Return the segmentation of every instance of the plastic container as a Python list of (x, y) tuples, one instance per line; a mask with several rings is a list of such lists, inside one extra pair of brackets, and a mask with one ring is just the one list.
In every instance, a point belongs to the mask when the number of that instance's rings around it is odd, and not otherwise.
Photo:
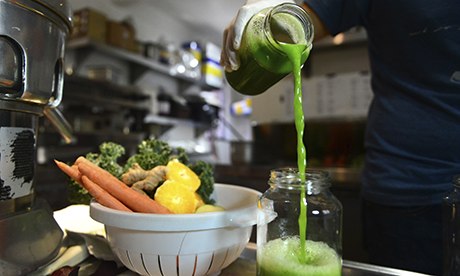
[(443, 200), (443, 237), (444, 239), (443, 243), (444, 249), (443, 248), (444, 258), (444, 267), (443, 276), (449, 276), (460, 275), (460, 204), (460, 175), (453, 177), (453, 186), (451, 191)]
[(159, 214), (129, 213), (108, 208), (93, 201), (90, 206), (90, 216), (95, 220), (105, 225), (107, 239), (113, 252), (127, 268), (141, 275), (186, 276), (193, 276), (216, 275), (223, 269), (235, 261), (247, 245), (251, 235), (253, 226), (257, 223), (257, 201), (260, 195), (258, 191), (240, 186), (216, 183), (213, 195), (217, 205), (224, 207), (225, 211), (194, 214)]
[(230, 72), (226, 72), (226, 78), (230, 85), (237, 91), (243, 94), (250, 95), (256, 95), (265, 91), (292, 71), (292, 67), (289, 60), (280, 48), (280, 43), (300, 44), (305, 45), (305, 49), (302, 55), (302, 65), (307, 59), (312, 46), (313, 36), (313, 26), (310, 18), (303, 8), (295, 4), (286, 3), (271, 8), (265, 9), (252, 17), (245, 28), (241, 42), (241, 46), (237, 52), (240, 64), (239, 68), (235, 71)]
[(341, 275), (342, 259), (342, 205), (330, 191), (330, 180), (328, 174), (322, 171), (307, 170), (305, 183), (302, 182), (297, 169), (286, 168), (271, 171), (269, 182), (270, 187), (261, 197), (259, 201), (259, 211), (257, 227), (257, 275), (294, 275), (298, 276), (307, 275), (328, 276)]

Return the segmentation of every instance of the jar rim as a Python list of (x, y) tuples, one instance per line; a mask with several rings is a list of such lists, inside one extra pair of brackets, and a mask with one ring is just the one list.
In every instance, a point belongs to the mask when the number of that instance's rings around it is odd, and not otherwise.
[(280, 42), (274, 38), (270, 25), (273, 16), (278, 13), (285, 13), (293, 16), (298, 18), (304, 28), (305, 33), (306, 45), (307, 50), (312, 47), (312, 45), (314, 34), (314, 27), (311, 22), (312, 21), (309, 15), (303, 8), (296, 4), (292, 3), (281, 3), (270, 10), (265, 18), (263, 32), (266, 38), (276, 49), (279, 50), (279, 46)]
[(305, 186), (315, 186), (319, 187), (326, 188), (330, 187), (330, 175), (327, 171), (319, 169), (312, 169), (308, 168), (305, 172), (305, 182), (303, 183), (301, 178), (299, 172), (298, 168), (290, 167), (284, 167), (270, 170), (270, 178), (269, 182), (278, 185), (283, 185), (290, 186), (293, 188)]

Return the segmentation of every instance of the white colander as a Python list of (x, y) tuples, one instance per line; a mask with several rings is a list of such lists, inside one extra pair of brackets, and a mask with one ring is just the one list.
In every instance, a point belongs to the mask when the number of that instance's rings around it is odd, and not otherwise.
[(90, 207), (90, 214), (93, 219), (105, 225), (107, 239), (113, 251), (124, 265), (131, 270), (141, 275), (188, 276), (216, 275), (238, 258), (250, 239), (252, 228), (257, 222), (257, 201), (260, 193), (252, 189), (234, 185), (224, 184), (215, 184), (215, 190), (213, 196), (217, 204), (224, 207), (226, 211), (197, 214), (173, 214), (169, 215), (134, 213), (130, 213), (114, 210), (103, 206), (93, 201)]

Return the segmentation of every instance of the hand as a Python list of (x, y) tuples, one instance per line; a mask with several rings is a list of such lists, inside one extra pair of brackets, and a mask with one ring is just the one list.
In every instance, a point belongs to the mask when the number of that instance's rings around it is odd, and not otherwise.
[(294, 0), (247, 0), (246, 4), (241, 7), (236, 15), (224, 31), (223, 38), (223, 49), (221, 55), (221, 63), (227, 72), (236, 71), (239, 67), (239, 62), (236, 53), (240, 47), (242, 36), (247, 22), (257, 13), (266, 8), (275, 6), (285, 2), (294, 3)]

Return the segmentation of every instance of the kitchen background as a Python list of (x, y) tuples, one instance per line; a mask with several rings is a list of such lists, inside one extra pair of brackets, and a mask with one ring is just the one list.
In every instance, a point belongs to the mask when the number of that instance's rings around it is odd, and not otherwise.
[[(64, 95), (60, 109), (73, 129), (74, 141), (67, 145), (46, 119), (41, 120), (38, 139), (35, 189), (38, 196), (46, 199), (54, 210), (67, 206), (67, 178), (54, 166), (53, 159), (72, 162), (78, 155), (97, 150), (98, 145), (105, 141), (113, 141), (124, 145), (129, 153), (135, 151), (138, 143), (148, 137), (155, 137), (166, 141), (172, 145), (184, 147), (192, 158), (205, 160), (214, 164), (216, 182), (240, 184), (264, 191), (267, 187), (267, 181), (270, 168), (296, 165), (295, 136), (292, 107), (293, 89), (292, 78), (288, 76), (265, 93), (254, 97), (245, 97), (232, 90), (226, 82), (219, 61), (223, 29), (245, 1), (205, 0), (184, 1), (176, 0), (81, 0), (69, 1), (74, 12), (74, 30), (66, 48)], [(303, 70), (304, 109), (306, 116), (306, 142), (310, 166), (328, 170), (332, 178), (332, 190), (344, 205), (344, 259), (366, 261), (366, 254), (362, 245), (360, 223), (359, 177), (364, 155), (363, 140), (367, 109), (372, 98), (369, 81), (366, 35), (360, 28), (314, 44), (313, 51)]]

